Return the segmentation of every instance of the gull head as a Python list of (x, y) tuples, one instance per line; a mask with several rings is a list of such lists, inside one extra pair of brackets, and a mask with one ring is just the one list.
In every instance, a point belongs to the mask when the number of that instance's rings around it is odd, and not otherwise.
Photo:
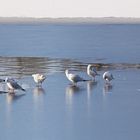
[(7, 76), (5, 79), (6, 84), (9, 80), (9, 78)]
[(94, 66), (90, 64), (87, 66), (87, 69), (89, 69)]
[(32, 74), (32, 77), (34, 77), (34, 74)]
[(65, 71), (66, 76), (69, 72), (69, 70), (67, 68)]

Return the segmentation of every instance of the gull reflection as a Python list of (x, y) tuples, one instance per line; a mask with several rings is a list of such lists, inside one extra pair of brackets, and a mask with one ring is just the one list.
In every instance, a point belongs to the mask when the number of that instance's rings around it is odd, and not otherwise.
[(13, 108), (12, 103), (18, 100), (26, 94), (20, 94), (18, 95), (14, 93), (7, 93), (6, 96), (6, 126), (9, 127), (12, 125), (12, 114), (11, 116), (12, 112), (12, 106)]
[(33, 93), (37, 96), (41, 94), (44, 94), (45, 92), (45, 90), (40, 86), (36, 86), (33, 91)]
[(87, 82), (87, 90), (88, 100), (90, 97), (91, 93), (93, 89), (93, 88), (97, 86), (97, 81), (91, 81), (93, 80)]
[(87, 81), (87, 107), (88, 111), (87, 109), (89, 115), (90, 112), (90, 101), (91, 95), (93, 92), (94, 87), (98, 86), (97, 85), (97, 81), (89, 80), (91, 81)]
[(18, 94), (18, 95), (14, 93), (8, 93), (6, 97), (7, 103), (10, 104), (14, 101), (18, 100), (19, 99), (25, 95), (26, 94)]
[(41, 104), (43, 104), (44, 100), (43, 94), (44, 95), (45, 94), (45, 90), (40, 86), (36, 86), (33, 90), (33, 99), (36, 106), (36, 107)]
[(107, 93), (111, 92), (113, 88), (113, 85), (109, 83), (105, 83), (104, 87), (103, 88), (103, 94), (105, 95)]
[(92, 93), (90, 92), (94, 89), (92, 88), (97, 86), (97, 81), (94, 81), (90, 80), (92, 81), (87, 81), (87, 92), (90, 93)]
[(74, 99), (72, 99), (74, 94), (80, 92), (81, 89), (77, 86), (75, 85), (69, 85), (66, 89), (66, 102), (68, 105), (72, 105), (72, 100)]
[(80, 88), (77, 86), (73, 85), (69, 85), (66, 89), (66, 93), (69, 94), (73, 94), (77, 92), (79, 92)]

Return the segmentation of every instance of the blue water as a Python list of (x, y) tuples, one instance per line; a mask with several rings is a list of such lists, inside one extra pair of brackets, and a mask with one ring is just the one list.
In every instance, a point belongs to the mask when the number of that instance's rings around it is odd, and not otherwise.
[[(140, 75), (140, 25), (121, 24), (117, 25), (109, 25), (102, 24), (98, 25), (84, 24), (28, 24), (0, 24), (0, 78), (10, 77), (14, 77), (22, 87), (26, 89), (26, 92), (20, 91), (16, 91), (15, 94), (5, 93), (0, 94), (0, 140), (73, 140), (133, 140), (140, 140), (140, 108)], [(68, 68), (86, 79), (90, 79), (86, 73), (86, 68), (88, 63), (93, 63), (96, 67), (100, 76), (96, 77), (96, 82), (89, 81), (81, 83), (78, 83), (77, 88), (72, 86), (65, 76), (64, 70)], [(36, 87), (31, 75), (38, 72), (45, 74), (48, 77), (40, 88)], [(102, 78), (102, 74), (107, 70), (110, 70), (115, 78), (110, 85), (105, 84)], [(5, 83), (0, 83), (0, 91), (8, 91), (7, 87)]]
[(140, 25), (82, 25), (73, 25), (61, 24), (63, 25), (56, 24), (50, 25), (52, 24), (38, 25), (30, 25), (0, 25), (0, 50), (1, 56), (39, 56), (55, 58), (72, 58), (77, 59), (88, 62), (90, 61), (92, 62), (98, 60), (103, 59), (107, 62), (114, 62), (112, 63), (121, 62), (126, 62), (133, 63), (140, 62), (140, 38), (139, 40), (140, 32)]

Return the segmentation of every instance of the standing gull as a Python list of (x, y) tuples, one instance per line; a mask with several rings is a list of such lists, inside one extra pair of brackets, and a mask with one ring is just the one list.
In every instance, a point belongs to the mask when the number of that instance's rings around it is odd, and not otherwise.
[(93, 80), (95, 80), (95, 76), (99, 75), (96, 70), (93, 66), (94, 65), (89, 64), (87, 67), (87, 73), (91, 78), (92, 76)]
[(39, 84), (43, 84), (42, 83), (46, 78), (46, 76), (42, 74), (36, 73), (38, 74), (32, 74), (32, 78), (33, 77), (35, 82), (39, 85)]
[(107, 81), (108, 82), (109, 82), (113, 79), (114, 79), (113, 75), (108, 71), (106, 71), (103, 75), (103, 79)]
[(67, 70), (65, 70), (66, 77), (67, 77), (69, 81), (71, 81), (74, 85), (78, 83), (76, 82), (88, 81), (86, 80), (85, 80), (78, 75), (70, 73), (69, 72), (68, 68)]
[(25, 89), (24, 89), (12, 78), (6, 78), (5, 81), (6, 82), (9, 89), (13, 92), (15, 91), (13, 90), (20, 90), (25, 91)]

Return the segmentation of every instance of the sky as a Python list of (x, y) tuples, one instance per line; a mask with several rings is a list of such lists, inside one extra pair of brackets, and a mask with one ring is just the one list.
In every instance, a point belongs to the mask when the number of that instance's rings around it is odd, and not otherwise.
[(140, 0), (0, 0), (0, 17), (51, 17), (55, 18), (60, 17), (140, 17)]

